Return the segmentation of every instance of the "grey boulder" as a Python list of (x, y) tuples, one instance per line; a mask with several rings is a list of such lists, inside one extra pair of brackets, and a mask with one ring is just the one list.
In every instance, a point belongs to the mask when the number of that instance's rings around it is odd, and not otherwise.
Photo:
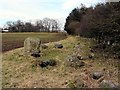
[(72, 56), (68, 56), (67, 59), (67, 63), (66, 61), (67, 66), (76, 67), (74, 68), (85, 66), (85, 63), (81, 60), (77, 57), (79, 56), (73, 55)]
[(39, 38), (37, 38), (29, 37), (25, 39), (24, 44), (24, 50), (25, 54), (28, 54), (33, 55), (33, 56), (38, 54), (39, 52), (40, 54), (40, 48), (41, 42)]

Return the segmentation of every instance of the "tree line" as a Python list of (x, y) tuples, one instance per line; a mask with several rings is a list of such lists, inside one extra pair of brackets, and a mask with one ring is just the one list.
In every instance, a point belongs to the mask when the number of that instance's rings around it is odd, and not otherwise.
[(36, 20), (34, 24), (29, 21), (30, 22), (23, 22), (22, 20), (18, 20), (13, 22), (14, 21), (8, 21), (6, 24), (6, 28), (4, 29), (8, 29), (9, 32), (58, 32), (60, 29), (60, 22), (58, 20), (47, 18), (42, 19), (44, 20)]
[(120, 2), (107, 2), (105, 3), (98, 3), (96, 6), (92, 7), (85, 7), (85, 5), (81, 5), (81, 6), (79, 9), (78, 7), (72, 10), (68, 17), (66, 18), (66, 22), (64, 27), (65, 31), (67, 31), (68, 34), (84, 36), (83, 37), (93, 38), (97, 41), (97, 45), (101, 48), (107, 51), (109, 51), (115, 54), (120, 55)]

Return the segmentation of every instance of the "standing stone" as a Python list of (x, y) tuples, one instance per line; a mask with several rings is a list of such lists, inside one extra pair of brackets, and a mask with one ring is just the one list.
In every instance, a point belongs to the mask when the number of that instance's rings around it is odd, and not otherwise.
[(24, 50), (25, 54), (29, 54), (33, 56), (38, 56), (38, 55), (40, 52), (40, 48), (41, 42), (39, 38), (35, 38), (29, 37), (25, 39), (24, 44)]

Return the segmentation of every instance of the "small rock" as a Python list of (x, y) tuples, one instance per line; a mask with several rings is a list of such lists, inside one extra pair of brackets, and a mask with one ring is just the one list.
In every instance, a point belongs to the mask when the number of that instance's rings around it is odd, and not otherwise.
[(45, 60), (40, 62), (39, 66), (43, 68), (43, 67), (47, 67), (48, 65), (51, 66), (55, 66), (56, 65), (56, 61), (52, 59), (48, 59), (50, 60)]
[(112, 82), (113, 81), (108, 80), (104, 80), (100, 83), (99, 87), (104, 88), (117, 88), (119, 87)]
[(56, 43), (54, 47), (57, 48), (63, 48), (63, 45), (60, 43)]
[(94, 50), (92, 49), (90, 49), (90, 52), (94, 52)]
[(85, 63), (79, 59), (76, 55), (72, 55), (74, 56), (70, 56), (67, 58), (67, 62), (66, 62), (68, 66), (75, 67), (75, 68), (85, 66)]
[(95, 57), (94, 53), (91, 53), (88, 57), (90, 58), (88, 59), (93, 59)]
[(47, 45), (43, 44), (41, 46), (42, 49), (47, 49), (49, 47)]
[(94, 72), (91, 74), (93, 79), (96, 79), (97, 80), (103, 76), (103, 73), (101, 71), (97, 71), (95, 72)]
[(32, 53), (31, 56), (36, 57), (40, 57), (40, 54), (38, 53)]
[(41, 61), (39, 64), (39, 66), (43, 68), (48, 66), (50, 64), (46, 61)]
[(36, 52), (36, 50), (32, 52), (31, 51), (31, 56), (36, 57), (40, 57), (40, 51), (38, 49)]
[(71, 55), (73, 56), (68, 56), (67, 60), (68, 58), (68, 61), (72, 62), (79, 61), (79, 58), (75, 55)]
[(52, 59), (51, 59), (48, 61), (50, 66), (55, 66), (56, 65), (56, 61)]
[(79, 55), (76, 57), (80, 60), (85, 60), (85, 58), (80, 55)]

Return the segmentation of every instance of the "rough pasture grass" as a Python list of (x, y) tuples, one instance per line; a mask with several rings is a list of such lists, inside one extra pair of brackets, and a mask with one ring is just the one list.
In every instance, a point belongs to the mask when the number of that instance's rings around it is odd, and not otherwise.
[[(99, 61), (103, 59), (100, 57), (96, 58), (93, 60), (87, 59), (83, 61), (87, 64), (85, 66), (78, 69), (72, 68), (73, 67), (68, 67), (64, 64), (66, 64), (67, 56), (72, 55), (75, 50), (74, 48), (78, 43), (81, 47), (80, 53), (81, 55), (85, 55), (89, 54), (89, 47), (93, 45), (92, 41), (85, 38), (74, 37), (72, 36), (67, 36), (69, 37), (65, 39), (57, 42), (51, 42), (47, 44), (48, 46), (48, 48), (46, 49), (42, 49), (41, 52), (41, 57), (36, 58), (29, 56), (25, 56), (24, 53), (24, 48), (20, 48), (3, 53), (2, 64), (3, 65), (2, 70), (3, 71), (2, 76), (2, 87), (5, 88), (35, 88), (33, 87), (40, 88), (66, 88), (70, 87), (70, 88), (74, 87), (74, 80), (77, 76), (80, 80), (83, 80), (88, 87), (89, 88), (97, 88), (99, 84), (99, 82), (95, 80), (91, 79), (90, 74), (91, 72), (96, 71), (101, 71), (104, 69), (106, 69), (104, 79), (111, 80), (117, 82), (118, 82), (118, 68), (112, 66), (107, 63), (99, 62)], [(55, 59), (57, 63), (57, 65), (53, 67), (40, 68), (39, 66), (37, 67), (33, 66), (35, 60), (45, 60), (48, 59)], [(54, 44), (59, 42), (63, 44), (64, 47), (61, 49), (54, 48)], [(113, 72), (111, 73), (108, 72)]]
[(25, 38), (30, 37), (36, 37), (40, 38), (43, 43), (49, 42), (58, 41), (67, 37), (66, 36), (64, 33), (32, 33), (26, 32), (28, 33), (3, 33), (2, 36), (2, 50), (3, 52), (6, 51), (21, 47), (23, 46), (23, 41), (24, 43)]

